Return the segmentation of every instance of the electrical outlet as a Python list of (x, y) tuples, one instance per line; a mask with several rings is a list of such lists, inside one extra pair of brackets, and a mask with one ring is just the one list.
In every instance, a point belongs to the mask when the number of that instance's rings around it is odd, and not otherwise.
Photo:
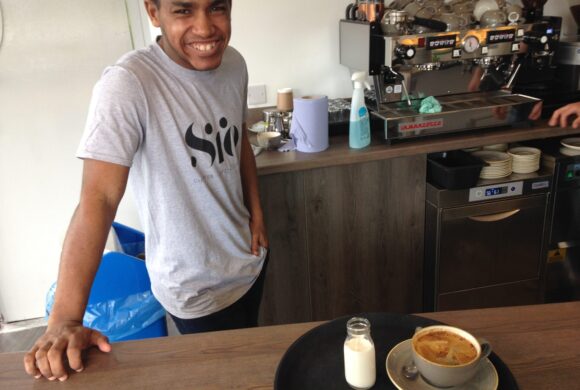
[(267, 102), (266, 95), (266, 85), (252, 85), (248, 86), (248, 104), (251, 105), (264, 104)]

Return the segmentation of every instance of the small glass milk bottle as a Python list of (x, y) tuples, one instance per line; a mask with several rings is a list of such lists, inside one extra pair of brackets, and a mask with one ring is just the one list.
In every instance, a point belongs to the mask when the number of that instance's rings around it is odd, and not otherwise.
[(376, 383), (375, 347), (370, 332), (371, 327), (370, 322), (364, 318), (353, 317), (347, 323), (347, 335), (344, 346), (345, 377), (348, 384), (355, 389), (369, 389)]

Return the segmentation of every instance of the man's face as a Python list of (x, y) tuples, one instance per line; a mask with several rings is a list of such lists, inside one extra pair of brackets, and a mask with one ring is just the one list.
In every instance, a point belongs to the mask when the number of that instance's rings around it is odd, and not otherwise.
[(188, 68), (202, 71), (215, 69), (221, 64), (222, 58), (231, 36), (231, 8), (227, 0), (159, 0), (159, 8), (150, 0), (146, 0), (147, 10), (153, 25), (160, 28), (162, 32), (162, 37), (159, 43), (168, 56), (181, 66)]

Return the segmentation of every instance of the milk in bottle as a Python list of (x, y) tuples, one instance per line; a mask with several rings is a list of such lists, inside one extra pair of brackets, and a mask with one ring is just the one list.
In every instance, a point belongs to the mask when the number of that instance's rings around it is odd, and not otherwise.
[(375, 353), (375, 348), (370, 333), (370, 323), (367, 319), (354, 317), (347, 322), (347, 336), (344, 345), (345, 379), (350, 386), (355, 389), (369, 389), (375, 384), (376, 378)]

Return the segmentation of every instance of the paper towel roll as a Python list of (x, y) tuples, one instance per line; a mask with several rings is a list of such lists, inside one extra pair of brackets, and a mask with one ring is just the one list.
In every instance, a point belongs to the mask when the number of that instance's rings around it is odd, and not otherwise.
[(304, 96), (303, 98), (294, 98), (294, 108), (291, 125), (290, 134), (296, 145), (298, 151), (311, 153), (323, 151), (328, 148), (329, 144), (328, 113), (328, 96)]

